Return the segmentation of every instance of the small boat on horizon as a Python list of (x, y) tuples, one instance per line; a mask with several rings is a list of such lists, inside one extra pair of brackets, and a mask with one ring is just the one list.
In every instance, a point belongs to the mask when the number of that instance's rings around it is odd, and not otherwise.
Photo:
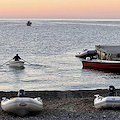
[(32, 24), (33, 23), (29, 21), (25, 24), (28, 26), (31, 26)]

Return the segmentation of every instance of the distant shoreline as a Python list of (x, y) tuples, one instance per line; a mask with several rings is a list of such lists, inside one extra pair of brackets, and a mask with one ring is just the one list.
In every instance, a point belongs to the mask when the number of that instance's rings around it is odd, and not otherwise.
[[(57, 90), (59, 91), (54, 90), (50, 91), (46, 90), (47, 91), (25, 91), (25, 96), (32, 97), (41, 97), (43, 99), (47, 100), (48, 98), (51, 99), (59, 99), (64, 97), (67, 98), (73, 97), (74, 98), (83, 98), (90, 97), (94, 97), (95, 94), (100, 94), (102, 96), (107, 96), (109, 91), (107, 90), (109, 89), (98, 89), (94, 90), (71, 90), (61, 91)], [(6, 91), (0, 91), (0, 97), (7, 97), (9, 98), (15, 96), (13, 97), (17, 96), (18, 91), (10, 91), (4, 92)], [(120, 92), (120, 89), (116, 89), (116, 90), (119, 96)]]

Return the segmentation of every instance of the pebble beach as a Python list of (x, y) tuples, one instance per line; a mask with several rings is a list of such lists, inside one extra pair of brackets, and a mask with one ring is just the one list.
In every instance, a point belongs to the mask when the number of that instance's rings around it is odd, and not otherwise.
[[(102, 110), (97, 110), (94, 106), (93, 101), (94, 103), (94, 96), (95, 94), (99, 94), (103, 96), (107, 96), (108, 94), (108, 90), (106, 89), (98, 89), (96, 90), (85, 90), (67, 91), (26, 91), (25, 94), (26, 96), (33, 97), (41, 97), (43, 101), (44, 106), (42, 111), (39, 113), (30, 114), (26, 116), (22, 117), (20, 117), (14, 114), (5, 112), (0, 109), (0, 120), (41, 120), (114, 120), (112, 119), (119, 120), (120, 118), (120, 110), (118, 109), (109, 109), (105, 110), (101, 109)], [(17, 96), (17, 91), (3, 92), (2, 90), (0, 93), (1, 100), (3, 96), (9, 98)], [(120, 90), (117, 89), (118, 96), (120, 94)]]

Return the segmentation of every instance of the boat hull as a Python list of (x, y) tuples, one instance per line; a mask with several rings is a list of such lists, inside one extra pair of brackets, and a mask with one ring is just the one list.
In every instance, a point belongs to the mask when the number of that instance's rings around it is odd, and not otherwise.
[(120, 97), (118, 96), (110, 96), (106, 97), (98, 96), (100, 97), (96, 97), (94, 100), (94, 107), (97, 109), (101, 109), (114, 108), (120, 108)]
[(24, 68), (24, 62), (22, 61), (13, 61), (9, 63), (10, 68), (11, 67), (18, 68)]
[(43, 107), (43, 103), (41, 99), (39, 97), (37, 98), (20, 97), (16, 97), (18, 98), (9, 99), (5, 99), (1, 101), (1, 106), (2, 110), (6, 111), (7, 112), (14, 113), (20, 116), (24, 116), (32, 112), (39, 112), (41, 111)]
[(83, 60), (82, 62), (83, 66), (83, 68), (90, 68), (97, 69), (110, 70), (114, 70), (119, 71), (120, 69), (120, 62), (114, 61), (94, 61), (90, 60), (90, 61)]

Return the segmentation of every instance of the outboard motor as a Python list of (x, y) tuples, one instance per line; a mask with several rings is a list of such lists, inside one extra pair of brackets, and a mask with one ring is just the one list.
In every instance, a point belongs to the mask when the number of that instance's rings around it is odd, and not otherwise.
[(110, 87), (109, 85), (109, 96), (116, 96), (116, 91), (115, 87), (111, 85)]
[(18, 91), (18, 97), (24, 97), (25, 93), (25, 91), (21, 89), (21, 90)]

